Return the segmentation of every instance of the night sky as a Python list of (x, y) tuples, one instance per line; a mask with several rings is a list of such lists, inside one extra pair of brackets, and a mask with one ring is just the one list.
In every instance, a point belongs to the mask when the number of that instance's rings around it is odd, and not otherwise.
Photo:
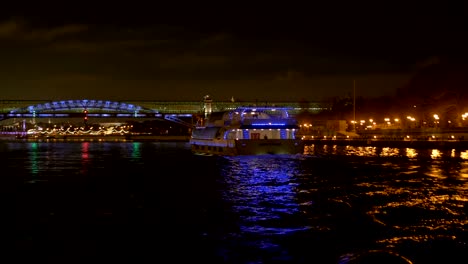
[(463, 64), (467, 62), (468, 36), (467, 6), (462, 4), (412, 4), (398, 5), (394, 2), (356, 5), (353, 1), (320, 4), (289, 1), (252, 3), (234, 1), (188, 4), (182, 1), (172, 4), (163, 4), (153, 0), (150, 4), (138, 4), (138, 1), (95, 3), (83, 1), (63, 1), (48, 5), (39, 0), (34, 4), (26, 2), (20, 6), (2, 7), (0, 20), (0, 100), (29, 99), (53, 100), (68, 99), (155, 100), (201, 100), (207, 93), (215, 100), (244, 100), (275, 101), (320, 100), (333, 96), (345, 96), (353, 93), (353, 80), (356, 80), (356, 95), (372, 97), (395, 94), (396, 89), (402, 87), (423, 67), (446, 60)]

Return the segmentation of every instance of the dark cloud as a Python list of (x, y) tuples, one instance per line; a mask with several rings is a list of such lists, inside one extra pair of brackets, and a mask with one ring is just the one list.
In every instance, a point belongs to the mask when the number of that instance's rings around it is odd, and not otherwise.
[(1, 16), (0, 25), (0, 83), (4, 99), (47, 97), (111, 97), (122, 100), (142, 98), (158, 100), (199, 99), (205, 94), (226, 98), (237, 97), (276, 100), (307, 98), (313, 100), (334, 95), (346, 95), (352, 88), (352, 79), (359, 80), (361, 94), (372, 96), (392, 94), (396, 89), (404, 85), (413, 73), (431, 58), (444, 57), (466, 60), (466, 18), (460, 8), (449, 9), (443, 6), (373, 6), (359, 7), (341, 4), (334, 6), (312, 4), (305, 6), (284, 3), (278, 6), (254, 4), (246, 6), (235, 3), (214, 5), (193, 4), (154, 4), (150, 6), (129, 4), (123, 6), (98, 3), (91, 6), (85, 2), (68, 3), (64, 7), (58, 2), (53, 5), (33, 5), (26, 9), (9, 9), (12, 13)]

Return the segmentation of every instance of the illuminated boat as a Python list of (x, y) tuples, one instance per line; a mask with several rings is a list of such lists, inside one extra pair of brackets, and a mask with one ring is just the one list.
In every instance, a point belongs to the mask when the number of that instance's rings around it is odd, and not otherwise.
[(196, 154), (209, 155), (250, 155), (273, 154), (302, 154), (304, 150), (304, 144), (302, 140), (296, 137), (296, 132), (299, 128), (297, 120), (289, 116), (288, 112), (288, 108), (276, 107), (239, 107), (233, 110), (217, 112), (213, 112), (207, 115), (192, 131), (190, 142), (192, 152)]

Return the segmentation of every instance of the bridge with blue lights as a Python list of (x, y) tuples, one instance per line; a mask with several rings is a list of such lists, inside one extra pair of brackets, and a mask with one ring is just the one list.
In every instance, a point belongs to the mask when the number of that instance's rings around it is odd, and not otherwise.
[(61, 101), (56, 101), (32, 104), (27, 106), (22, 106), (8, 109), (7, 112), (0, 113), (0, 120), (12, 118), (77, 118), (100, 117), (104, 118), (115, 117), (135, 118), (148, 117), (162, 117), (163, 115), (158, 111), (130, 103), (99, 100), (63, 100)]
[[(320, 103), (310, 103), (307, 105), (297, 102), (273, 102), (271, 103), (221, 101), (214, 102), (210, 99), (206, 99), (202, 101), (127, 101), (127, 102), (104, 100), (89, 100), (85, 99), (75, 100), (44, 101), (36, 100), (0, 100), (0, 126), (2, 131), (9, 130), (25, 129), (28, 127), (27, 123), (35, 124), (41, 120), (47, 119), (50, 124), (50, 119), (59, 119), (71, 121), (79, 118), (81, 124), (88, 124), (89, 119), (93, 119), (93, 123), (107, 123), (103, 120), (114, 120), (111, 122), (121, 122), (116, 119), (128, 121), (138, 119), (165, 120), (188, 127), (193, 127), (194, 121), (208, 112), (212, 112), (230, 110), (243, 106), (256, 106), (254, 107), (266, 106), (285, 107), (291, 109), (290, 114), (304, 110), (312, 112), (316, 112), (324, 108)], [(97, 121), (98, 118), (103, 121)]]
[[(83, 99), (79, 100), (66, 100), (52, 101), (30, 100), (0, 100), (0, 121), (5, 119), (16, 118), (83, 118), (87, 116), (95, 118), (163, 118), (166, 116), (189, 115), (194, 115), (203, 113), (206, 109), (206, 101), (128, 101), (128, 102), (104, 100), (92, 100)], [(288, 107), (295, 111), (303, 111), (305, 106), (297, 102), (264, 102), (266, 103), (252, 102), (210, 101), (210, 107), (212, 111), (220, 111), (232, 109), (241, 106), (265, 106)], [(307, 110), (311, 112), (315, 112), (324, 108), (323, 104), (315, 102), (316, 103), (308, 103)]]

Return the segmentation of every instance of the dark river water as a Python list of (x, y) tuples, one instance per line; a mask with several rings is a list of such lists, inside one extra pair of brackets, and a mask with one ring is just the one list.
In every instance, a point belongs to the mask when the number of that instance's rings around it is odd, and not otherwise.
[(117, 262), (122, 263), (413, 263), (456, 263), (468, 257), (468, 151), (450, 151), (338, 146), (306, 146), (304, 154), (224, 157), (193, 156), (186, 142), (38, 142), (0, 141), (0, 186), (2, 257), (14, 262), (63, 263)]

